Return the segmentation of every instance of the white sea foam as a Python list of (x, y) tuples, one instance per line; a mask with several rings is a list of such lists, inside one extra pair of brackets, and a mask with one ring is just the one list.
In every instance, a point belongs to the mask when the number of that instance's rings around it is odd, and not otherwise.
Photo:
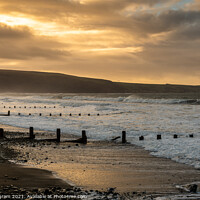
[[(139, 145), (152, 152), (153, 155), (170, 158), (178, 162), (186, 163), (200, 169), (200, 133), (199, 129), (200, 109), (198, 104), (199, 100), (171, 99), (144, 99), (135, 95), (115, 97), (105, 96), (90, 96), (58, 94), (36, 95), (27, 95), (25, 96), (22, 95), (18, 96), (14, 95), (6, 96), (4, 95), (0, 96), (0, 101), (1, 113), (6, 113), (9, 109), (11, 112), (11, 116), (0, 116), (0, 123), (28, 128), (32, 126), (36, 129), (54, 131), (58, 128), (61, 128), (63, 134), (68, 133), (80, 135), (81, 130), (85, 129), (89, 138), (99, 140), (109, 140), (117, 136), (121, 135), (121, 131), (127, 130), (127, 140), (132, 143)], [(162, 134), (162, 140), (156, 140), (156, 134)], [(144, 141), (139, 141), (138, 137), (144, 135)], [(177, 134), (179, 138), (173, 139), (173, 134)], [(194, 134), (194, 138), (190, 138), (188, 134)], [(62, 112), (62, 117), (58, 116)], [(42, 112), (42, 116), (38, 115)], [(52, 116), (48, 116), (51, 112)], [(71, 112), (72, 116), (68, 116)], [(81, 116), (77, 115), (81, 112)], [(17, 116), (19, 112), (21, 115)]]

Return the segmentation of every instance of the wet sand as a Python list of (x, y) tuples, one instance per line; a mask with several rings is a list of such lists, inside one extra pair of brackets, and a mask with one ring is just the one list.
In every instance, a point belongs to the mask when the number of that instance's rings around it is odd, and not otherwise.
[[(88, 190), (100, 190), (104, 191), (113, 186), (119, 193), (128, 192), (166, 193), (177, 193), (178, 191), (175, 185), (180, 185), (200, 181), (200, 170), (197, 170), (190, 166), (172, 161), (173, 160), (153, 156), (147, 151), (142, 148), (129, 144), (122, 145), (121, 143), (107, 142), (90, 142), (86, 145), (62, 142), (60, 143), (40, 142), (36, 140), (33, 142), (20, 142), (12, 141), (3, 144), (19, 153), (15, 160), (20, 163), (55, 172), (57, 176), (70, 183)], [(25, 159), (27, 162), (23, 163)]]
[[(24, 187), (28, 189), (39, 188), (45, 188), (58, 186), (60, 187), (71, 188), (71, 186), (64, 181), (60, 179), (54, 177), (52, 173), (50, 171), (33, 168), (26, 167), (12, 163), (11, 163), (0, 157), (0, 186), (3, 186), (14, 185), (18, 187)], [(1, 153), (1, 148), (0, 151)]]
[[(140, 147), (134, 145), (103, 141), (99, 142), (95, 141), (89, 141), (87, 145), (72, 143), (60, 142), (62, 143), (38, 141), (37, 138), (50, 138), (55, 137), (55, 133), (51, 133), (38, 131), (36, 136), (36, 140), (32, 141), (26, 140), (11, 140), (1, 142), (2, 146), (9, 149), (17, 154), (3, 155), (17, 163), (30, 167), (22, 167), (15, 164), (10, 164), (4, 161), (0, 165), (2, 169), (0, 173), (1, 180), (6, 184), (18, 183), (19, 186), (27, 185), (27, 181), (29, 178), (30, 187), (35, 187), (40, 182), (41, 186), (47, 187), (50, 179), (54, 186), (60, 184), (69, 187), (68, 183), (80, 187), (84, 190), (92, 190), (107, 191), (111, 188), (115, 188), (116, 192), (123, 194), (125, 193), (149, 195), (151, 194), (158, 195), (178, 194), (181, 192), (175, 186), (193, 183), (199, 184), (200, 180), (200, 171), (188, 165), (178, 163), (169, 159), (152, 156), (149, 152)], [(28, 130), (24, 129), (17, 132), (8, 132), (7, 137), (13, 137), (13, 133), (17, 137), (27, 137)], [(7, 179), (10, 177), (16, 177), (16, 174), (19, 174), (19, 179), (15, 180)], [(37, 169), (43, 169), (52, 171), (56, 175), (52, 177), (50, 171), (41, 171)], [(60, 178), (65, 181), (57, 180), (55, 176)], [(11, 128), (8, 126), (3, 127), (7, 130)], [(43, 176), (39, 179), (37, 178), (38, 174)], [(8, 166), (9, 172), (4, 172)], [(13, 127), (13, 131), (18, 130)], [(0, 187), (4, 183), (1, 181)], [(4, 177), (6, 173), (8, 177)]]
[[(117, 192), (134, 192), (161, 193), (173, 193), (177, 192), (176, 185), (180, 185), (193, 182), (200, 181), (200, 171), (193, 169), (193, 167), (188, 166), (174, 162), (168, 159), (153, 157), (146, 151), (136, 146), (131, 145), (111, 144), (108, 143), (104, 144), (91, 143), (86, 146), (81, 146), (77, 147), (72, 144), (70, 148), (62, 147), (66, 145), (62, 143), (61, 147), (53, 149), (56, 157), (49, 155), (44, 155), (49, 157), (51, 164), (42, 163), (38, 165), (45, 169), (49, 169), (57, 172), (59, 176), (87, 189), (92, 189), (105, 190), (111, 187), (116, 187)], [(43, 152), (48, 151), (46, 147)], [(69, 172), (65, 171), (70, 168)]]

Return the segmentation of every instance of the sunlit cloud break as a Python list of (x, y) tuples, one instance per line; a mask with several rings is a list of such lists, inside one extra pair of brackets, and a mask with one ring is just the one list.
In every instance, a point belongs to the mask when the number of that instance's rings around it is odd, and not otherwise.
[(108, 48), (94, 49), (84, 50), (82, 51), (95, 52), (111, 52), (116, 53), (116, 52), (120, 53), (125, 52), (134, 53), (141, 52), (143, 51), (143, 47), (126, 47), (124, 48)]

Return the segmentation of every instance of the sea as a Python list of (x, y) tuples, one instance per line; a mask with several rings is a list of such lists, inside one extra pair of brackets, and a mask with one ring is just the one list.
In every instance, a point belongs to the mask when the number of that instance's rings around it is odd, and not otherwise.
[[(61, 130), (61, 134), (70, 134), (80, 136), (82, 130), (85, 130), (89, 140), (111, 141), (112, 139), (122, 135), (122, 131), (126, 131), (127, 142), (133, 144), (140, 146), (151, 152), (152, 155), (168, 158), (178, 162), (188, 164), (200, 170), (200, 94), (66, 94), (62, 93), (56, 94), (13, 94), (5, 93), (0, 95), (0, 124), (11, 125), (11, 126), (27, 128), (32, 127), (36, 130), (49, 131), (54, 131), (59, 127)], [(157, 135), (161, 135), (161, 139), (157, 141)], [(144, 137), (144, 140), (139, 140), (140, 135)], [(10, 111), (10, 117), (5, 115)], [(177, 134), (177, 138), (173, 137)]]

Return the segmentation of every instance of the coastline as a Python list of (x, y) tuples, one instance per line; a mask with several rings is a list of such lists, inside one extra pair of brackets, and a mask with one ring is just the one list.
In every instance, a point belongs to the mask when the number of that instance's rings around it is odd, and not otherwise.
[[(103, 142), (90, 142), (86, 145), (82, 145), (69, 143), (62, 143), (58, 144), (52, 143), (41, 143), (36, 140), (34, 141), (19, 142), (19, 141), (12, 140), (3, 146), (11, 147), (17, 154), (15, 161), (19, 163), (50, 171), (55, 172), (57, 177), (62, 178), (62, 180), (68, 180), (84, 190), (99, 191), (103, 192), (109, 190), (109, 188), (116, 188), (116, 193), (125, 194), (129, 193), (133, 194), (162, 196), (165, 195), (179, 194), (181, 192), (175, 187), (178, 185), (184, 185), (200, 181), (200, 171), (188, 165), (178, 163), (169, 159), (152, 156), (149, 152), (138, 146), (128, 144), (124, 145), (118, 143), (102, 141)], [(16, 128), (16, 134), (23, 135), (19, 131), (20, 128)], [(51, 133), (46, 132), (47, 136), (51, 136)], [(26, 135), (26, 130), (24, 128), (24, 132)], [(10, 129), (8, 125), (6, 129)], [(12, 131), (11, 135), (14, 134)]]

